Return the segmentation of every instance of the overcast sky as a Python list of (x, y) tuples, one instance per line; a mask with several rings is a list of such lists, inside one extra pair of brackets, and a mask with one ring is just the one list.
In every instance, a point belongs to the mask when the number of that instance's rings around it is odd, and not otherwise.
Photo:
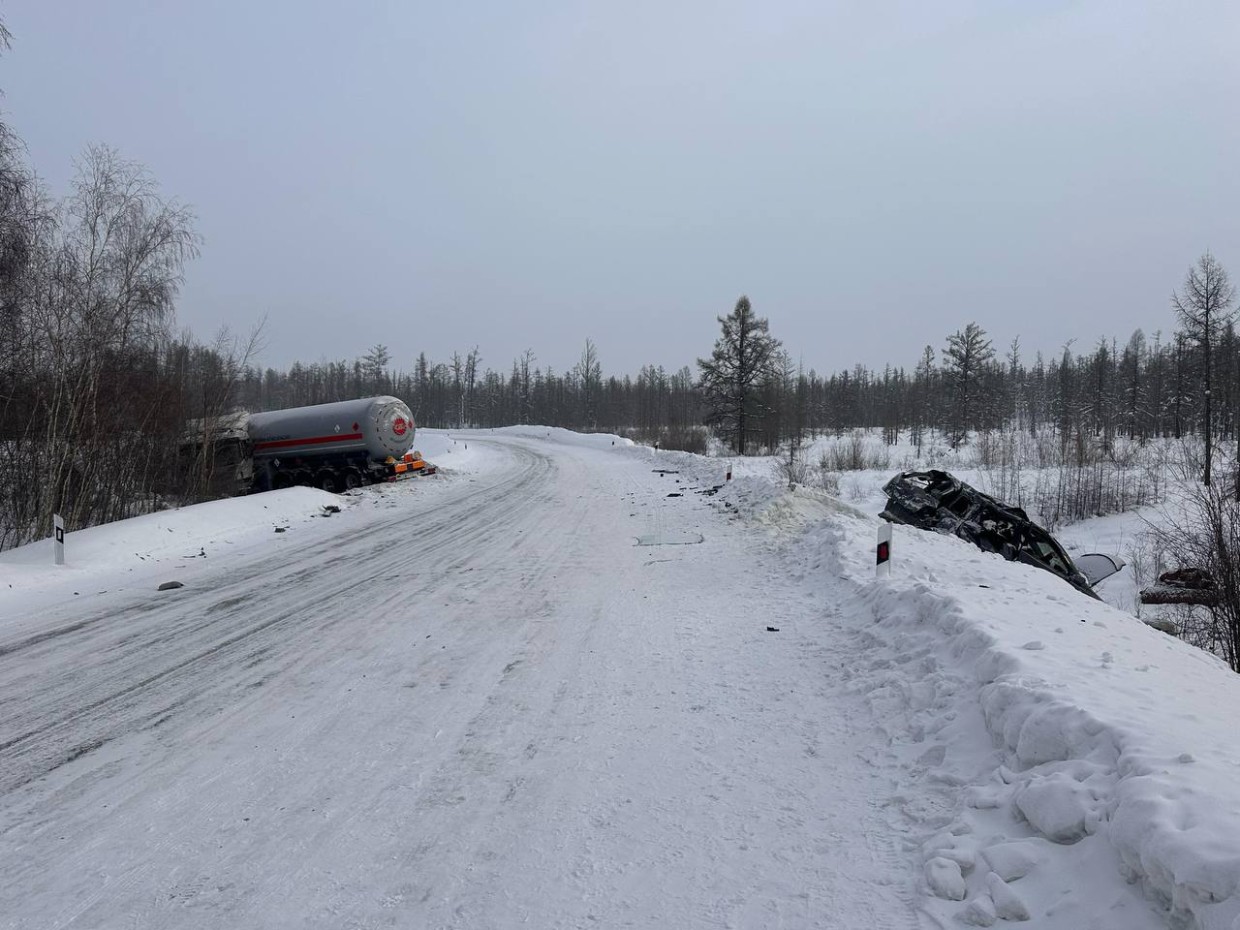
[(576, 363), (587, 336), (597, 343), (605, 372), (634, 373), (645, 362), (676, 368), (710, 352), (722, 315), (745, 293), (794, 356), (823, 373), (860, 363), (914, 366), (922, 348), (976, 320), (1002, 349), (1017, 335), (1029, 353), (1174, 327), (1167, 299), (1207, 247), (1240, 279), (1240, 5), (1232, 0), (1097, 2), (711, 2), (329, 3), (316, 0), (7, 0), (0, 11), (15, 40), (0, 62), (4, 117), (27, 143), (32, 163), (55, 192), (65, 191), (76, 154), (100, 141), (149, 166), (166, 194), (192, 205), (205, 246), (189, 268), (177, 316), (203, 340), (225, 325), (242, 334), (267, 317), (265, 364), (353, 358), (382, 342), (402, 369), (422, 350), (438, 361), (478, 345), (485, 366), (504, 368), (525, 348), (560, 371)]

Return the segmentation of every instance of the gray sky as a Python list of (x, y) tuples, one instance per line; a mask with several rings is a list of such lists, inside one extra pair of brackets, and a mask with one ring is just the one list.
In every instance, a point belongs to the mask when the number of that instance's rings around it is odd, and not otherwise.
[(205, 247), (189, 269), (178, 318), (205, 341), (222, 325), (243, 333), (267, 316), (266, 365), (354, 357), (383, 342), (403, 369), (420, 350), (437, 360), (478, 345), (485, 365), (504, 369), (525, 348), (560, 371), (576, 362), (587, 336), (597, 342), (605, 372), (634, 373), (645, 362), (676, 368), (710, 352), (722, 315), (745, 293), (794, 355), (822, 373), (857, 363), (914, 365), (923, 347), (976, 320), (1002, 349), (1017, 334), (1030, 353), (1172, 327), (1168, 298), (1206, 247), (1240, 280), (1240, 5), (1231, 0), (1095, 3), (1024, 0), (854, 2), (333, 3), (305, 0), (8, 0), (0, 10), (15, 39), (0, 63), (4, 116), (27, 143), (34, 166), (61, 193), (84, 146), (104, 141), (149, 167), (168, 194), (194, 206)]

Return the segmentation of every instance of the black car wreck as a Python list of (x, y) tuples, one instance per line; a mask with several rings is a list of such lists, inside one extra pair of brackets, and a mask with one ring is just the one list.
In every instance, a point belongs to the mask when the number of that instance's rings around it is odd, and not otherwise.
[(1093, 557), (1113, 566), (1110, 571), (1100, 571), (1090, 579), (1078, 568), (1057, 541), (1045, 530), (1030, 520), (1022, 509), (1004, 505), (942, 470), (899, 473), (883, 487), (889, 501), (880, 516), (888, 521), (957, 536), (974, 544), (985, 551), (994, 552), (1011, 561), (1017, 561), (1038, 567), (1059, 576), (1083, 593), (1098, 599), (1092, 585), (1122, 567), (1122, 561), (1106, 556)]

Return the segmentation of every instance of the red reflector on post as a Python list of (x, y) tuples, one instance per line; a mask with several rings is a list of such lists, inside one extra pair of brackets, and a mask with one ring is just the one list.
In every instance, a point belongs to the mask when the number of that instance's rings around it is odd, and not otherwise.
[(890, 576), (891, 566), (892, 524), (885, 522), (878, 527), (876, 546), (876, 578), (886, 578)]

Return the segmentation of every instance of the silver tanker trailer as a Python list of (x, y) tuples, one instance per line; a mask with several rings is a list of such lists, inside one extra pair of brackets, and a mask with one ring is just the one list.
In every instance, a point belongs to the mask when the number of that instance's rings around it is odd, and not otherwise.
[[(427, 469), (426, 464), (410, 454), (416, 430), (412, 414), (405, 402), (388, 395), (319, 405), (229, 417), (207, 432), (217, 470), (226, 461), (225, 469), (231, 473), (234, 493), (274, 489), (305, 484), (337, 492)], [(203, 428), (192, 426), (193, 444), (202, 446)]]

